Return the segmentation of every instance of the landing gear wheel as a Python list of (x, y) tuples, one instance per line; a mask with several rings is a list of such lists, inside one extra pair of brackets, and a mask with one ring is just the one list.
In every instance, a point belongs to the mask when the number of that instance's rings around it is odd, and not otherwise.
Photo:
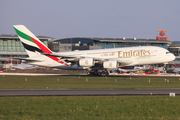
[(106, 71), (105, 74), (107, 77), (109, 75), (108, 71)]
[(96, 71), (92, 71), (88, 72), (88, 76), (89, 75), (102, 76), (103, 75), (104, 76), (108, 76), (109, 74), (109, 72), (107, 71), (102, 71), (94, 70)]
[(98, 76), (101, 76), (102, 74), (102, 72), (98, 72)]
[(108, 71), (102, 71), (102, 75), (104, 76), (108, 76), (109, 75)]

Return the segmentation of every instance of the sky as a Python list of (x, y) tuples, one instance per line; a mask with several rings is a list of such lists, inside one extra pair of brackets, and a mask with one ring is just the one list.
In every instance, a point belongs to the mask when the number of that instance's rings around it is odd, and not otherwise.
[(88, 37), (111, 38), (123, 38), (121, 37), (130, 38), (155, 39), (158, 34), (156, 30), (167, 30), (166, 35), (170, 41), (180, 41), (180, 0), (0, 0), (0, 34), (16, 34), (13, 28), (13, 25), (22, 24), (26, 26), (30, 31), (36, 35), (40, 35), (45, 36), (52, 37), (56, 39), (60, 39), (70, 37)]

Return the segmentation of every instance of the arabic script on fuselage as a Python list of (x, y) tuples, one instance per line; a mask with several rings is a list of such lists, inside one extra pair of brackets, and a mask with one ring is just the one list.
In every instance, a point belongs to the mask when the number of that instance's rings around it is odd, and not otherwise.
[(101, 56), (114, 56), (116, 54), (113, 52), (109, 53), (102, 53)]

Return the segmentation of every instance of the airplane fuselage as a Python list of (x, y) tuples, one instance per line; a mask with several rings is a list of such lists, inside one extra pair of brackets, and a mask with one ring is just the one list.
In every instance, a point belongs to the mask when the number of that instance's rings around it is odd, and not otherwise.
[[(87, 58), (93, 58), (101, 60), (113, 60), (117, 61), (121, 63), (119, 67), (126, 66), (142, 65), (147, 64), (152, 64), (165, 63), (171, 61), (175, 59), (174, 55), (167, 50), (163, 48), (159, 47), (149, 46), (141, 46), (139, 47), (132, 47), (118, 48), (104, 49), (88, 50), (78, 51), (74, 51), (62, 52), (54, 53), (54, 55), (75, 56), (78, 58), (84, 57)], [(41, 61), (37, 62), (32, 62), (29, 64), (39, 65), (49, 67), (58, 67), (56, 66), (63, 67), (69, 67), (69, 66), (61, 64), (61, 63), (54, 61), (51, 59), (43, 55), (41, 56), (42, 60), (45, 59), (46, 59), (46, 62)], [(48, 59), (49, 62), (47, 62)], [(44, 57), (45, 57), (47, 58), (43, 58)]]

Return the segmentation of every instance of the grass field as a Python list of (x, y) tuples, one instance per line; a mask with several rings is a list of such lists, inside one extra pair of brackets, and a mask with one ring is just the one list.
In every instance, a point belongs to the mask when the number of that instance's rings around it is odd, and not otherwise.
[(180, 96), (175, 97), (163, 96), (105, 96), (107, 97), (102, 96), (96, 97), (98, 96), (74, 97), (76, 96), (72, 97), (0, 97), (0, 119), (5, 120), (35, 120), (41, 119), (46, 120), (55, 120), (84, 119), (95, 120), (93, 119), (99, 120), (103, 119), (108, 120), (126, 119), (141, 120), (145, 120), (149, 119), (154, 120), (161, 120), (159, 119), (168, 120), (166, 119), (175, 120), (180, 120)]
[[(47, 87), (50, 89), (111, 89), (130, 88), (180, 88), (180, 82), (179, 78), (153, 77), (116, 77), (118, 76), (110, 77), (100, 77), (80, 76), (4, 76), (0, 76), (0, 89), (46, 89)], [(166, 81), (169, 80), (169, 82)], [(149, 81), (150, 78), (150, 83)]]
[[(36, 120), (40, 119), (45, 120), (60, 120), (78, 119), (102, 120), (100, 119), (107, 120), (127, 119), (138, 120), (140, 119), (145, 120), (149, 119), (153, 120), (157, 120), (161, 119), (165, 120), (169, 119), (178, 120), (180, 119), (180, 96), (173, 97), (165, 96), (83, 96), (69, 96), (67, 97), (0, 97), (0, 120)], [(179, 78), (153, 77), (119, 77), (115, 76), (109, 77), (101, 77), (79, 76), (19, 76), (0, 76), (0, 89), (46, 89), (47, 87), (50, 89), (104, 89), (137, 88), (180, 88), (180, 82)], [(166, 81), (169, 80), (169, 82)]]

